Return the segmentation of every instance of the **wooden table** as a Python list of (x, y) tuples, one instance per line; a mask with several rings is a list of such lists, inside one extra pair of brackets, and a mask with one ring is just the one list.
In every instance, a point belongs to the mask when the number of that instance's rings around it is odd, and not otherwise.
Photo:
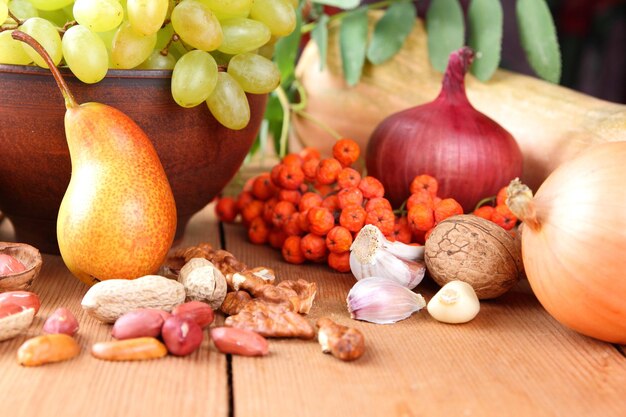
[[(271, 340), (271, 355), (262, 358), (230, 357), (217, 352), (207, 337), (200, 350), (185, 358), (170, 357), (141, 363), (112, 363), (94, 359), (87, 351), (94, 342), (110, 340), (110, 328), (83, 313), (79, 303), (87, 287), (71, 276), (60, 257), (45, 255), (43, 269), (33, 289), (42, 298), (42, 307), (28, 333), (0, 344), (0, 416), (108, 417), (119, 416), (178, 416), (182, 417), (205, 416), (299, 416), (375, 416), (626, 416), (626, 357), (622, 348), (584, 337), (561, 326), (542, 309), (525, 281), (500, 299), (483, 303), (476, 319), (465, 325), (447, 325), (435, 321), (423, 310), (394, 325), (378, 325), (350, 320), (344, 300), (355, 279), (349, 274), (338, 274), (321, 265), (294, 266), (283, 262), (277, 250), (248, 243), (241, 225), (219, 226), (209, 206), (192, 219), (182, 246), (208, 241), (223, 246), (249, 265), (272, 266), (281, 278), (302, 278), (318, 283), (318, 296), (309, 317), (312, 322), (323, 315), (359, 329), (366, 337), (367, 351), (360, 360), (347, 364), (321, 352), (317, 341)], [(71, 361), (34, 368), (19, 367), (15, 359), (16, 350), (25, 339), (39, 334), (45, 317), (59, 306), (66, 306), (76, 314), (81, 326), (77, 338), (84, 352)], [(416, 288), (429, 300), (436, 288), (429, 281)], [(0, 238), (7, 238), (7, 221), (0, 229)]]

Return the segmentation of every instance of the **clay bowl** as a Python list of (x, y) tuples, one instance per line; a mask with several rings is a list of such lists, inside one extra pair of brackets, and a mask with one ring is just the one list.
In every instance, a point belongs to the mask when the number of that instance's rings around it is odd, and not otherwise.
[(20, 261), (26, 268), (23, 272), (8, 275), (0, 276), (0, 293), (8, 291), (26, 290), (30, 289), (34, 280), (39, 274), (42, 264), (42, 258), (38, 249), (27, 244), (18, 243), (0, 242), (0, 253), (9, 255)]
[[(189, 109), (180, 108), (173, 100), (170, 91), (171, 71), (137, 70), (110, 70), (106, 78), (97, 84), (89, 85), (82, 83), (67, 70), (61, 69), (64, 77), (78, 102), (99, 102), (113, 106), (130, 116), (150, 137), (165, 169), (175, 198), (178, 214), (177, 239), (180, 239), (190, 217), (209, 203), (223, 188), (238, 170), (255, 139), (265, 110), (267, 95), (248, 95), (252, 120), (244, 130), (234, 131), (221, 126), (211, 115), (205, 104)], [(0, 139), (0, 209), (11, 221), (15, 230), (14, 241), (29, 243), (47, 253), (58, 253), (56, 238), (56, 218), (61, 201), (70, 179), (71, 166), (64, 131), (64, 101), (49, 70), (31, 66), (0, 65), (0, 112), (1, 116)]]

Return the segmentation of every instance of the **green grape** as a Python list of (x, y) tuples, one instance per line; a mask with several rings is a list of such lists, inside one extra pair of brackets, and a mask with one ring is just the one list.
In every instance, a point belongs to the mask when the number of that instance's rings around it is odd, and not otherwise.
[(74, 16), (77, 22), (82, 25), (95, 32), (102, 32), (111, 30), (119, 26), (123, 19), (124, 15), (124, 11), (122, 6), (118, 0), (76, 0), (74, 4), (73, 11)]
[(218, 81), (213, 91), (206, 102), (213, 116), (223, 125), (228, 128), (235, 130), (239, 130), (244, 128), (248, 125), (250, 118), (250, 113), (249, 104), (245, 93), (239, 84), (228, 73), (220, 72), (218, 75)]
[[(32, 17), (25, 21), (19, 29), (36, 39), (46, 50), (54, 62), (55, 66), (59, 64), (63, 56), (61, 39), (56, 27), (47, 20), (37, 17)], [(39, 66), (44, 68), (48, 68), (48, 66), (38, 53), (32, 48), (24, 43), (22, 46), (31, 59)]]
[(195, 48), (207, 51), (211, 51), (217, 49), (222, 42), (223, 36), (222, 30), (219, 22), (211, 10), (205, 5), (195, 0), (184, 0), (177, 5), (172, 12), (171, 21), (174, 29), (184, 42)]
[(160, 50), (166, 47), (174, 33), (173, 26), (168, 24), (157, 32), (157, 42), (155, 48), (156, 49)]
[(109, 61), (107, 50), (105, 44), (99, 36), (82, 25), (77, 25), (69, 28), (65, 33), (62, 40), (62, 49), (66, 64), (79, 80), (89, 84), (96, 83), (103, 79), (107, 73)]
[[(28, 19), (32, 17), (37, 17), (39, 16), (38, 12), (34, 6), (27, 0), (10, 0), (7, 4), (9, 9), (13, 15), (22, 20)], [(8, 19), (7, 22), (17, 23), (12, 19)]]
[(174, 69), (176, 62), (176, 58), (172, 54), (162, 55), (159, 50), (154, 50), (150, 56), (142, 63), (135, 68), (140, 69), (168, 70)]
[(211, 52), (211, 54), (216, 61), (219, 67), (220, 66), (227, 67), (229, 62), (233, 55), (227, 54), (220, 51), (216, 50)]
[(275, 49), (275, 44), (273, 43), (267, 43), (261, 47), (257, 50), (257, 54), (258, 54), (268, 59), (272, 59)]
[(32, 60), (22, 46), (22, 42), (15, 40), (11, 37), (12, 30), (7, 30), (0, 32), (0, 64), (26, 65), (32, 62)]
[(218, 49), (220, 51), (229, 54), (237, 54), (252, 51), (257, 49), (268, 42), (271, 37), (270, 29), (263, 23), (253, 20), (245, 18), (235, 18), (223, 21), (221, 24), (224, 37), (222, 43)]
[(138, 33), (144, 35), (149, 35), (155, 33), (160, 29), (164, 22), (168, 8), (169, 0), (128, 0), (126, 8), (128, 17), (133, 29)]
[(250, 18), (257, 20), (267, 25), (273, 36), (287, 36), (295, 29), (296, 21), (296, 16), (295, 11), (289, 0), (254, 0), (250, 14)]
[(36, 8), (40, 10), (48, 11), (61, 9), (66, 6), (74, 2), (74, 0), (29, 0), (32, 5)]
[(223, 20), (239, 17), (247, 17), (249, 14), (252, 6), (253, 0), (198, 0), (209, 7), (213, 11), (220, 21)]
[(4, 1), (0, 0), (0, 24), (4, 23), (7, 19), (8, 17), (8, 6)]
[(49, 21), (58, 27), (62, 27), (69, 21), (62, 8), (58, 10), (48, 11), (43, 10), (39, 10), (39, 17), (43, 18)]
[(157, 37), (156, 33), (146, 36), (140, 35), (133, 31), (130, 23), (126, 20), (118, 29), (112, 41), (111, 52), (111, 58), (114, 68), (127, 69), (133, 68), (140, 64), (148, 58), (154, 49)]
[(182, 107), (193, 107), (199, 105), (209, 97), (216, 85), (218, 73), (218, 67), (213, 57), (207, 52), (199, 50), (194, 50), (185, 54), (177, 61), (172, 74), (171, 89), (174, 100)]
[(237, 82), (245, 92), (256, 94), (263, 94), (271, 92), (279, 85), (281, 76), (278, 68), (275, 63), (268, 59), (259, 55), (251, 53), (244, 53), (234, 56), (230, 61), (227, 71)]

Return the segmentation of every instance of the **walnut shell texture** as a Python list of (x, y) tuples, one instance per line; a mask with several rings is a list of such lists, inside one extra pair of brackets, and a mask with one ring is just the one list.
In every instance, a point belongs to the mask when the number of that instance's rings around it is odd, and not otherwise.
[(500, 226), (488, 220), (472, 215), (457, 215), (444, 220), (435, 227), (425, 244), (425, 261), (431, 277), (441, 286), (453, 280), (460, 280), (472, 285), (479, 299), (489, 299), (498, 297), (511, 289), (523, 275), (523, 267), (519, 242), (510, 234)]

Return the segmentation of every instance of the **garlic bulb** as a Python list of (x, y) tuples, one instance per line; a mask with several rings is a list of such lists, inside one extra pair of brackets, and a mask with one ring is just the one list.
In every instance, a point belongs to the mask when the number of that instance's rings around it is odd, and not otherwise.
[(413, 292), (394, 280), (382, 277), (370, 277), (358, 281), (352, 288), (348, 294), (346, 302), (352, 319), (362, 320), (378, 324), (390, 324), (407, 318), (413, 313), (425, 307), (426, 303), (422, 296)]
[(374, 225), (365, 225), (358, 234), (351, 246), (350, 261), (350, 269), (358, 281), (370, 277), (381, 277), (395, 280), (408, 289), (412, 289), (420, 283), (424, 276), (426, 268), (423, 261), (424, 251), (423, 246), (408, 245), (401, 242), (392, 242), (386, 239), (380, 230)]

